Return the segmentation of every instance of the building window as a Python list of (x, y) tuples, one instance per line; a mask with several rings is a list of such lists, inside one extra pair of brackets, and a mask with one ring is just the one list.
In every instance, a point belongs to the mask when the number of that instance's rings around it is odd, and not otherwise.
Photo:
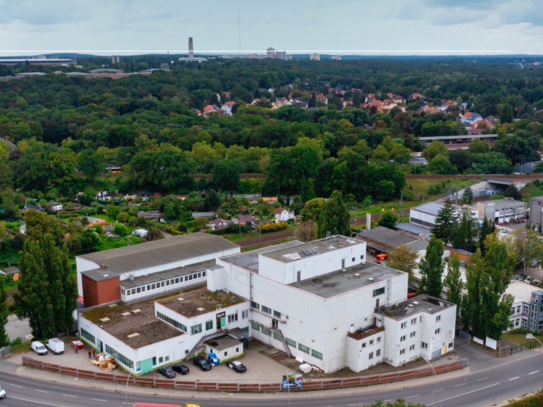
[[(127, 367), (132, 370), (134, 366), (133, 362), (129, 359), (117, 351), (106, 344), (105, 347), (106, 353), (112, 356), (118, 361), (120, 362)], [(154, 358), (153, 363), (156, 364), (156, 360)]]
[(424, 342), (421, 342), (421, 347), (425, 349), (426, 349), (428, 348), (428, 344)]
[(369, 358), (370, 360), (374, 358), (374, 353), (372, 352), (369, 353)]
[(381, 295), (385, 293), (385, 288), (383, 287), (375, 290), (373, 290), (373, 296), (375, 297), (379, 295)]
[(401, 325), (401, 329), (405, 329), (407, 326), (407, 322), (402, 322)]
[(404, 335), (400, 337), (400, 342), (402, 342), (406, 340), (406, 336)]
[(152, 284), (151, 288), (154, 289), (155, 289), (155, 284)]
[(93, 344), (95, 344), (95, 337), (87, 331), (82, 328), (81, 327), (80, 332), (81, 337), (82, 337), (86, 339)]
[(234, 314), (228, 315), (228, 323), (232, 323), (238, 321), (238, 314), (236, 313)]
[(274, 310), (273, 313), (274, 317), (281, 319), (282, 315), (280, 312)]
[(416, 318), (412, 318), (414, 319), (411, 319), (411, 325), (415, 325), (417, 323), (417, 319)]
[(205, 277), (206, 275), (206, 271), (203, 271), (202, 273), (202, 277)]
[(409, 349), (411, 351), (413, 351), (415, 349), (415, 345), (414, 344), (410, 346)]
[(272, 314), (272, 310), (269, 308), (265, 306), (262, 306), (262, 312), (267, 313), (271, 315)]
[(175, 280), (175, 284), (178, 284), (179, 282), (179, 278), (176, 278)]
[(257, 303), (253, 301), (251, 301), (251, 307), (254, 308), (258, 310), (260, 309), (260, 305)]
[(369, 342), (369, 346), (375, 345), (374, 344), (374, 340), (370, 340)]
[(169, 360), (169, 356), (166, 356), (164, 360), (166, 361), (164, 362), (168, 362)]
[(184, 281), (188, 281), (188, 276), (187, 274), (184, 278)]
[(210, 321), (206, 321), (205, 326), (206, 327), (206, 331), (212, 330), (213, 328), (213, 322), (211, 319)]
[(268, 336), (271, 336), (271, 330), (269, 328), (263, 327), (262, 328), (262, 333)]
[(311, 349), (306, 346), (300, 343), (298, 343), (298, 349), (305, 353), (308, 353), (309, 355), (310, 350)]
[(170, 285), (170, 281), (168, 279), (166, 282), (167, 287), (168, 286)]
[(145, 292), (146, 288), (144, 285), (142, 288), (141, 286), (141, 291), (144, 292)]
[(175, 327), (181, 330), (186, 333), (187, 332), (187, 328), (184, 324), (180, 323), (165, 315), (159, 312), (157, 312), (157, 317), (162, 320)]
[(381, 349), (378, 349), (376, 352), (376, 356), (379, 357), (381, 353)]
[(159, 364), (161, 364), (163, 363), (163, 357), (159, 357), (159, 362), (158, 360)]
[(125, 295), (125, 289), (123, 288), (121, 288), (121, 294), (124, 295)]
[(193, 275), (191, 275), (193, 274), (189, 275), (189, 280), (192, 280), (193, 279)]
[(364, 258), (363, 254), (362, 256), (361, 254), (360, 259), (363, 260)]
[(312, 349), (311, 354), (314, 357), (322, 360), (323, 358), (323, 354), (317, 351)]
[(276, 340), (281, 341), (281, 335), (277, 332), (274, 331), (273, 334), (273, 338)]
[(153, 366), (155, 366), (157, 364), (157, 360), (155, 356), (154, 358), (153, 356), (152, 361)]
[(255, 331), (260, 331), (260, 325), (254, 322), (252, 322), (252, 329), (257, 330)]
[(362, 348), (366, 348), (367, 343), (366, 342), (362, 343), (362, 347), (361, 345)]
[(151, 289), (151, 285), (147, 285), (147, 290), (150, 290)]
[(405, 348), (400, 350), (400, 355), (404, 355), (405, 353)]
[(296, 342), (288, 338), (285, 338), (285, 340), (287, 344), (287, 345), (291, 346), (295, 348), (296, 346)]
[(435, 334), (438, 335), (436, 334), (440, 334), (440, 328), (439, 328), (435, 330)]
[(441, 315), (438, 315), (436, 318), (436, 323), (441, 321)]
[(249, 310), (243, 310), (241, 314), (242, 315), (242, 319), (244, 319), (248, 318), (249, 314)]
[(381, 336), (377, 337), (377, 343), (380, 343), (381, 341), (381, 337), (379, 337)]
[(191, 327), (191, 335), (193, 335), (198, 334), (202, 332), (202, 324), (198, 324)]
[(410, 338), (412, 338), (416, 336), (416, 331), (414, 331), (410, 333)]
[(201, 278), (201, 273), (198, 273), (198, 278)]
[(352, 260), (352, 262), (355, 262), (355, 257), (353, 257)]

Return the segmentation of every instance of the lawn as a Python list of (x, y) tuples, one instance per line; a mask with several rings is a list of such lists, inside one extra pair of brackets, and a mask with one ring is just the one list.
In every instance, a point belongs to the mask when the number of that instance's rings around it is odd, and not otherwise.
[[(526, 339), (526, 334), (522, 333), (523, 334), (516, 333), (516, 331), (512, 331), (502, 335), (502, 339), (504, 339), (512, 342), (519, 345), (524, 344), (528, 342), (532, 342), (532, 346), (534, 347), (538, 347), (541, 345), (535, 340), (530, 340)], [(543, 334), (534, 334), (534, 337), (540, 340), (541, 341), (543, 341)]]

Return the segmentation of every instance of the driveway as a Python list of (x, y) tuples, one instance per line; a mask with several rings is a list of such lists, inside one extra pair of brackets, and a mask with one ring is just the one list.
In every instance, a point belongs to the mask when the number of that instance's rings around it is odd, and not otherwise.
[(25, 336), (29, 335), (31, 334), (31, 330), (27, 319), (20, 320), (16, 315), (12, 314), (8, 316), (8, 322), (5, 327), (7, 335), (11, 341), (15, 340), (16, 338), (20, 338), (24, 340)]

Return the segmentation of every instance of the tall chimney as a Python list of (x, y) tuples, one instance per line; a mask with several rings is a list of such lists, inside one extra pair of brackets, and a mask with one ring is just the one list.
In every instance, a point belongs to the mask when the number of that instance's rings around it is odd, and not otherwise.
[(366, 230), (370, 230), (371, 228), (371, 215), (372, 214), (368, 213), (366, 215)]
[(193, 38), (191, 37), (189, 37), (189, 59), (193, 59), (194, 57)]

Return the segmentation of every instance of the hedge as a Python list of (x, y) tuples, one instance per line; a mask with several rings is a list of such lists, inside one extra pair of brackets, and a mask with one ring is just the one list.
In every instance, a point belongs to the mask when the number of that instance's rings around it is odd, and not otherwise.
[(540, 393), (534, 396), (528, 397), (518, 401), (514, 401), (506, 405), (505, 407), (536, 407), (543, 406), (543, 393)]
[(268, 233), (275, 232), (287, 229), (288, 227), (288, 223), (286, 222), (281, 222), (277, 223), (273, 223), (267, 224), (261, 226), (261, 232), (264, 233)]

